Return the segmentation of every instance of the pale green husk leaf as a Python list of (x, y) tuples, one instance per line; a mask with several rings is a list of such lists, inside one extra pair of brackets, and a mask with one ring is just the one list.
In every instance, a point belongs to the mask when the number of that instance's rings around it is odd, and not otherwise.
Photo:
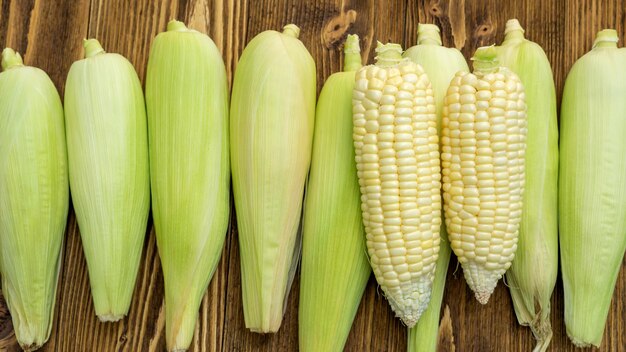
[(617, 49), (617, 33), (613, 29), (599, 32), (593, 49), (578, 60), (571, 69), (566, 80), (561, 110), (561, 131), (559, 185), (559, 219), (561, 262), (564, 289), (565, 323), (568, 336), (578, 346), (600, 345), (617, 277), (622, 264), (626, 243), (626, 140), (626, 57), (626, 49)]
[(344, 49), (345, 55), (344, 72), (335, 73), (328, 78), (321, 92), (317, 106), (311, 168), (307, 190), (304, 218), (303, 248), (300, 287), (299, 314), (299, 351), (343, 351), (350, 330), (371, 271), (366, 252), (364, 231), (361, 219), (360, 196), (352, 139), (352, 92), (355, 81), (355, 71), (362, 66), (357, 35), (348, 35)]
[(69, 204), (69, 192), (63, 111), (59, 95), (54, 85), (46, 73), (37, 68), (24, 66), (18, 54), (7, 48), (2, 52), (2, 65), (4, 72), (0, 73), (0, 265), (2, 281), (2, 291), (10, 311), (17, 340), (22, 348), (28, 351), (39, 349), (48, 339), (52, 326), (57, 284), (61, 263), (61, 254)]
[(280, 326), (287, 295), (299, 251), (297, 244), (305, 184), (310, 165), (315, 113), (316, 81), (315, 62), (298, 37), (299, 29), (294, 25), (288, 25), (283, 32), (265, 31), (253, 38), (243, 52), (237, 67), (234, 78), (231, 109), (231, 154), (234, 197), (237, 217), (242, 276), (243, 306), (246, 327), (256, 332), (276, 332)]
[(65, 92), (65, 113), (71, 195), (79, 226), (87, 264), (96, 314), (103, 321), (117, 321), (128, 313), (140, 261), (150, 203), (147, 127), (144, 99), (141, 84), (133, 67), (125, 58), (117, 54), (104, 53), (100, 45), (94, 38), (85, 42), (86, 58), (73, 63), (68, 75)]
[(558, 269), (557, 185), (558, 179), (558, 133), (555, 86), (549, 61), (544, 51), (539, 45), (524, 38), (524, 31), (516, 19), (507, 21), (504, 41), (498, 49), (498, 57), (501, 64), (509, 68), (519, 76), (525, 88), (528, 127), (525, 169), (525, 187), (517, 253), (511, 267), (506, 274), (517, 318), (520, 324), (530, 326), (538, 342), (534, 352), (547, 351), (552, 335), (550, 320), (550, 300), (556, 281)]
[(186, 28), (180, 21), (170, 21), (167, 32), (159, 34), (153, 42), (148, 63), (146, 86), (146, 99), (148, 118), (150, 169), (152, 192), (152, 208), (158, 248), (164, 275), (167, 349), (171, 351), (186, 350), (191, 343), (202, 297), (219, 262), (228, 225), (229, 214), (228, 89), (225, 67), (220, 52), (208, 36)]

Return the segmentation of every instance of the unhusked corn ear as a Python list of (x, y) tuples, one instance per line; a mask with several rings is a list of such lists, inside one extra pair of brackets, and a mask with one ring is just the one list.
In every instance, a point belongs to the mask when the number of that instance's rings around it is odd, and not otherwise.
[(182, 22), (170, 21), (166, 32), (160, 33), (153, 42), (147, 66), (146, 88), (152, 205), (158, 249), (163, 270), (165, 290), (165, 325), (167, 350), (182, 351), (188, 348), (192, 340), (201, 300), (220, 259), (229, 219), (229, 188), (228, 87), (225, 67), (220, 52), (208, 36), (186, 28)]
[(524, 30), (515, 18), (507, 22), (504, 41), (498, 49), (498, 58), (501, 64), (517, 74), (525, 87), (528, 132), (525, 166), (525, 186), (519, 235), (518, 250), (510, 268), (506, 274), (517, 318), (520, 324), (529, 325), (538, 342), (534, 352), (545, 351), (549, 345), (552, 335), (550, 320), (550, 300), (556, 281), (558, 269), (558, 230), (557, 226), (558, 172), (558, 133), (555, 88), (550, 65), (545, 53), (539, 45), (524, 38)]
[(473, 57), (475, 73), (459, 72), (452, 80), (445, 100), (442, 137), (442, 160), (445, 220), (452, 248), (463, 268), (464, 275), (468, 284), (481, 304), (486, 304), (498, 281), (510, 266), (517, 248), (519, 226), (521, 219), (524, 184), (524, 163), (527, 133), (525, 95), (522, 83), (512, 71), (499, 65), (494, 47), (480, 47)]
[(310, 165), (315, 113), (316, 87), (315, 63), (309, 52), (298, 38), (300, 30), (296, 25), (288, 24), (282, 33), (275, 31), (265, 31), (253, 38), (243, 51), (235, 73), (233, 85), (230, 133), (231, 137), (233, 185), (241, 259), (243, 302), (245, 326), (255, 332), (276, 332), (281, 324), (285, 303), (299, 259), (300, 247), (299, 229), (305, 184)]
[[(442, 133), (440, 129), (445, 95), (450, 82), (456, 73), (460, 71), (469, 71), (466, 61), (460, 51), (454, 48), (447, 48), (443, 46), (438, 27), (432, 24), (420, 24), (418, 26), (418, 44), (406, 50), (403, 55), (423, 67), (430, 80), (434, 95), (436, 107), (438, 132)], [(435, 277), (430, 302), (427, 309), (420, 319), (416, 326), (410, 329), (408, 336), (408, 352), (431, 351), (436, 351), (437, 345), (441, 306), (451, 251), (444, 223), (442, 224), (440, 235), (440, 249), (436, 266)]]
[(147, 127), (144, 99), (140, 81), (131, 63), (119, 54), (105, 53), (97, 39), (85, 40), (85, 59), (74, 62), (68, 74), (65, 92), (65, 112), (71, 193), (87, 262), (95, 310), (100, 321), (117, 321), (127, 314), (130, 305), (143, 246), (150, 203)]
[(0, 80), (0, 265), (2, 284), (2, 291), (9, 309), (18, 343), (26, 351), (36, 350), (48, 340), (52, 327), (57, 285), (61, 264), (61, 254), (69, 204), (69, 192), (63, 111), (60, 98), (54, 85), (46, 73), (39, 69), (23, 65), (21, 56), (7, 47), (2, 53)]
[(410, 327), (414, 326), (429, 303), (440, 241), (439, 233), (441, 224), (440, 166), (434, 97), (430, 82), (422, 67), (401, 56), (402, 52), (400, 45), (378, 43), (376, 64), (364, 67), (357, 72), (353, 100), (353, 135), (361, 198), (362, 213), (370, 262), (377, 280), (395, 313)]
[(592, 50), (575, 62), (566, 79), (561, 110), (561, 130), (559, 188), (559, 218), (561, 265), (563, 280), (566, 330), (568, 335), (575, 345), (581, 347), (593, 345), (600, 346), (609, 309), (619, 271), (622, 266), (626, 242), (626, 101), (626, 48), (617, 49), (618, 36), (616, 30), (606, 29), (598, 32)]
[(359, 189), (352, 140), (352, 92), (355, 82), (355, 73), (361, 66), (358, 35), (348, 35), (344, 48), (344, 71), (330, 75), (323, 88), (317, 104), (311, 169), (308, 182), (304, 216), (303, 247), (300, 282), (299, 319), (299, 347), (301, 352), (342, 351), (371, 272), (365, 249), (365, 237), (361, 218)]

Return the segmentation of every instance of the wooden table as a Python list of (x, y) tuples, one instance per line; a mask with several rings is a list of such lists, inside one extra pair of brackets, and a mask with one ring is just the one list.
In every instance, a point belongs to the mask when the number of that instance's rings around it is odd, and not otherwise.
[[(244, 46), (254, 36), (265, 29), (279, 29), (287, 23), (295, 23), (302, 28), (301, 38), (316, 60), (318, 71), (318, 90), (330, 74), (340, 70), (341, 55), (339, 50), (345, 33), (358, 33), (363, 40), (363, 57), (372, 61), (376, 41), (401, 43), (404, 48), (415, 44), (417, 22), (436, 23), (442, 27), (444, 45), (458, 47), (468, 58), (478, 46), (502, 41), (505, 21), (516, 16), (526, 29), (527, 38), (537, 42), (545, 49), (553, 67), (559, 99), (567, 72), (575, 60), (590, 49), (596, 32), (603, 28), (616, 28), (621, 37), (626, 36), (626, 3), (622, 0), (430, 0), (364, 0), (360, 1), (318, 0), (57, 0), (0, 0), (0, 43), (24, 53), (26, 63), (45, 69), (62, 94), (66, 75), (72, 62), (83, 57), (82, 38), (97, 37), (107, 51), (120, 53), (131, 60), (143, 81), (150, 45), (155, 35), (164, 30), (168, 20), (175, 18), (187, 22), (190, 27), (209, 34), (222, 52), (230, 78)], [(86, 267), (75, 217), (72, 213), (68, 221), (63, 266), (59, 284), (53, 332), (43, 351), (164, 351), (163, 281), (153, 231), (148, 232), (141, 267), (129, 316), (118, 324), (99, 324), (93, 311)], [(297, 351), (297, 328), (298, 282), (293, 285), (282, 327), (277, 334), (264, 336), (247, 332), (243, 322), (237, 230), (234, 211), (221, 262), (203, 301), (192, 351)], [(501, 283), (487, 306), (480, 306), (466, 285), (454, 259), (451, 263), (444, 304), (450, 306), (452, 330), (457, 351), (532, 351), (533, 341), (530, 331), (517, 325), (507, 288)], [(346, 347), (346, 351), (406, 351), (406, 330), (393, 315), (372, 278), (365, 294)], [(619, 279), (601, 351), (626, 351), (626, 299), (626, 277), (622, 274)], [(566, 337), (563, 321), (562, 285), (559, 279), (553, 298), (552, 319), (554, 334), (551, 351), (575, 351)], [(10, 351), (18, 350), (7, 309), (3, 305), (0, 309), (0, 348)]]

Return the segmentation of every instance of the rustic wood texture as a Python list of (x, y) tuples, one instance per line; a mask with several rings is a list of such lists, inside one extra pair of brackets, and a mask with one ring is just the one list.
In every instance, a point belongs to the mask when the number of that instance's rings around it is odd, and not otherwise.
[[(176, 18), (211, 36), (223, 54), (230, 81), (245, 43), (265, 29), (279, 29), (287, 23), (297, 23), (302, 29), (301, 38), (316, 60), (318, 71), (318, 90), (329, 75), (341, 69), (340, 49), (346, 33), (360, 34), (364, 59), (371, 61), (376, 41), (401, 43), (405, 48), (415, 44), (418, 22), (436, 23), (441, 27), (444, 45), (458, 47), (468, 59), (478, 46), (502, 41), (505, 21), (516, 16), (526, 29), (527, 37), (543, 46), (552, 64), (559, 98), (567, 72), (576, 59), (590, 49), (595, 32), (606, 27), (616, 28), (622, 38), (626, 35), (626, 4), (621, 0), (528, 0), (510, 1), (488, 0), (344, 0), (68, 0), (0, 0), (0, 43), (24, 53), (26, 63), (47, 70), (62, 95), (66, 75), (71, 63), (82, 56), (82, 38), (97, 37), (107, 51), (121, 53), (132, 62), (143, 82), (150, 45), (155, 35), (164, 29), (168, 20)], [(93, 311), (87, 272), (76, 221), (72, 213), (68, 220), (63, 267), (59, 285), (53, 332), (43, 351), (163, 351), (165, 347), (164, 332), (163, 284), (152, 225), (148, 230), (131, 310), (127, 318), (116, 324), (100, 324)], [(222, 259), (201, 306), (192, 351), (297, 351), (297, 331), (298, 278), (294, 281), (282, 327), (275, 335), (252, 334), (244, 328), (242, 308), (239, 257), (234, 211)], [(456, 351), (531, 351), (534, 343), (530, 330), (518, 326), (507, 289), (501, 282), (487, 306), (479, 306), (466, 284), (454, 258), (451, 262), (444, 303), (451, 310), (441, 331), (452, 331), (452, 336), (440, 336), (446, 345), (442, 350)], [(406, 330), (393, 315), (372, 278), (363, 299), (346, 346), (346, 351), (406, 351)], [(601, 351), (626, 351), (626, 299), (626, 276), (622, 273), (619, 277)], [(564, 332), (562, 284), (560, 278), (553, 296), (552, 317), (554, 336), (550, 351), (575, 351)], [(0, 299), (0, 350), (18, 351), (5, 302)]]

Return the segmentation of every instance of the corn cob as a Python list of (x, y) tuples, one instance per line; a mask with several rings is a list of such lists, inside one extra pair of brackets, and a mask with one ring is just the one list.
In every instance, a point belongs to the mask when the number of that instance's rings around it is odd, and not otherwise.
[(473, 58), (475, 74), (460, 72), (452, 79), (447, 95), (444, 110), (442, 138), (442, 158), (445, 220), (452, 248), (463, 268), (465, 278), (480, 304), (486, 304), (498, 281), (510, 266), (516, 252), (524, 186), (524, 164), (526, 137), (525, 95), (522, 83), (514, 73), (498, 64), (495, 47), (482, 47), (477, 50)]
[(550, 300), (556, 281), (558, 266), (557, 190), (558, 172), (558, 133), (555, 88), (550, 65), (545, 53), (539, 45), (524, 38), (524, 31), (516, 19), (507, 21), (504, 41), (498, 49), (499, 62), (517, 74), (525, 87), (528, 132), (525, 168), (525, 188), (517, 254), (506, 274), (517, 318), (520, 324), (529, 326), (538, 341), (535, 352), (544, 351), (548, 348), (552, 334), (550, 319)]
[(97, 39), (85, 40), (85, 59), (75, 62), (69, 71), (65, 93), (65, 111), (71, 193), (87, 261), (92, 292), (96, 313), (101, 321), (117, 321), (127, 314), (131, 301), (143, 245), (150, 202), (147, 131), (144, 99), (140, 81), (132, 65), (123, 56), (105, 53)]
[(228, 225), (229, 211), (228, 88), (225, 68), (219, 50), (208, 36), (186, 28), (182, 22), (170, 21), (166, 32), (159, 34), (153, 42), (147, 68), (146, 97), (148, 120), (150, 167), (154, 221), (165, 286), (166, 338), (168, 351), (186, 350), (191, 342), (201, 300), (219, 261)]
[(351, 137), (352, 133), (352, 94), (356, 72), (361, 66), (358, 35), (348, 35), (344, 49), (345, 60), (344, 71), (330, 76), (322, 90), (317, 104), (311, 170), (308, 182), (304, 216), (303, 247), (300, 288), (299, 313), (299, 339), (300, 351), (342, 351), (371, 272), (365, 250), (365, 239), (360, 210), (359, 189)]
[(4, 72), (0, 73), (0, 251), (0, 263), (3, 293), (12, 317), (13, 327), (20, 346), (27, 351), (36, 350), (46, 342), (51, 332), (57, 285), (61, 264), (61, 254), (69, 204), (69, 193), (63, 112), (60, 98), (54, 85), (46, 73), (39, 69), (23, 65), (20, 55), (7, 47), (2, 53), (1, 65)]
[(626, 49), (617, 49), (617, 31), (607, 29), (598, 33), (592, 50), (580, 58), (573, 66), (566, 79), (561, 110), (561, 130), (559, 188), (559, 219), (561, 262), (564, 290), (566, 331), (576, 346), (600, 346), (612, 296), (626, 247), (626, 164), (623, 160), (626, 150), (626, 99)]
[[(442, 41), (439, 32), (439, 27), (432, 24), (418, 24), (418, 44), (406, 50), (403, 56), (409, 58), (417, 64), (421, 65), (428, 76), (431, 82), (435, 100), (437, 116), (437, 130), (440, 137), (441, 129), (441, 124), (445, 95), (450, 82), (456, 73), (460, 71), (469, 72), (465, 59), (458, 49), (442, 47)], [(439, 322), (440, 313), (451, 250), (449, 244), (445, 224), (441, 225), (441, 236), (439, 254), (436, 265), (435, 277), (429, 306), (415, 327), (409, 330), (408, 339), (408, 352), (429, 351), (436, 351), (438, 338)]]
[(246, 327), (255, 332), (276, 332), (281, 324), (286, 299), (299, 258), (300, 242), (298, 231), (301, 215), (304, 188), (310, 164), (315, 114), (316, 76), (314, 60), (298, 38), (300, 29), (291, 23), (285, 27), (283, 33), (266, 31), (256, 36), (243, 51), (234, 76), (231, 111), (231, 136), (233, 187), (238, 226), (241, 258), (243, 304)]
[(441, 218), (440, 172), (435, 103), (430, 83), (421, 66), (401, 57), (402, 49), (398, 44), (377, 44), (377, 64), (364, 67), (357, 72), (353, 101), (354, 144), (361, 195), (362, 213), (366, 234), (366, 242), (371, 264), (377, 280), (395, 313), (409, 327), (414, 326), (428, 305), (439, 250)]

